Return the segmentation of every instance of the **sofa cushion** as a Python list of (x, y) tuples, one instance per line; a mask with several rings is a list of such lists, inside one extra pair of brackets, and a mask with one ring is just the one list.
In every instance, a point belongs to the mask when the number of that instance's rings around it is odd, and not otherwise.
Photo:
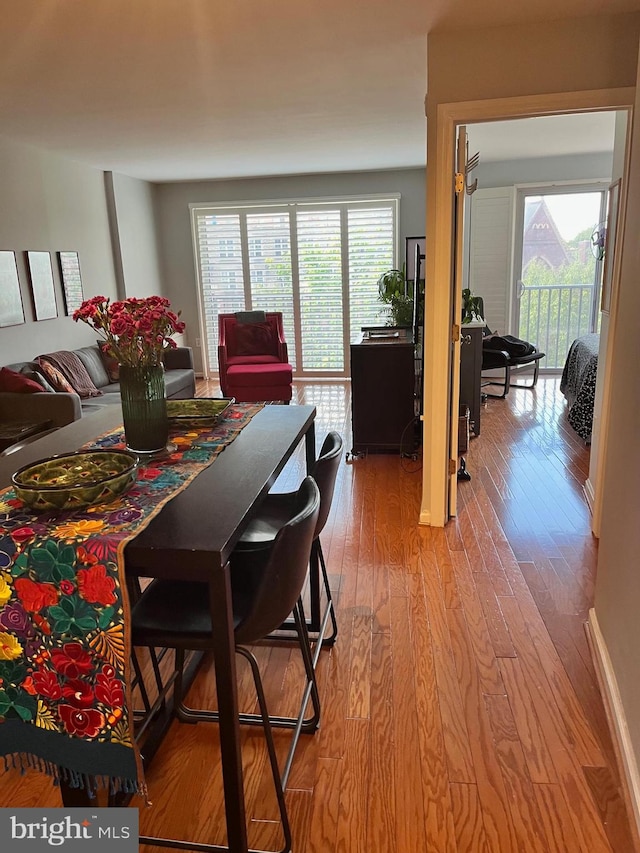
[(45, 359), (35, 359), (47, 380), (56, 391), (71, 393), (76, 393), (75, 390), (60, 371), (50, 362)]
[(0, 368), (0, 391), (22, 393), (38, 393), (44, 390), (42, 385), (20, 372), (14, 371), (6, 367)]
[(78, 348), (75, 352), (83, 364), (95, 386), (101, 390), (112, 381), (106, 371), (100, 351), (97, 345)]
[(241, 356), (270, 355), (277, 355), (277, 343), (275, 337), (274, 330), (270, 323), (259, 323), (236, 324), (234, 328), (235, 334), (235, 355)]
[(229, 368), (227, 372), (228, 381), (230, 386), (247, 387), (280, 386), (292, 383), (292, 367), (286, 363), (271, 364), (236, 365)]
[(277, 364), (282, 363), (280, 359), (273, 355), (236, 356), (230, 356), (227, 361), (227, 366), (230, 367), (234, 365), (268, 364)]
[(36, 382), (41, 386), (41, 390), (54, 393), (56, 391), (49, 382), (43, 372), (39, 369), (32, 368), (27, 365), (20, 370), (19, 372)]
[(37, 358), (38, 363), (48, 362), (62, 373), (74, 391), (82, 398), (98, 396), (102, 393), (95, 385), (85, 367), (76, 352), (63, 350), (45, 354)]
[(55, 392), (55, 390), (46, 378), (39, 364), (33, 360), (28, 362), (21, 362), (4, 365), (9, 369), (24, 375), (41, 385), (41, 390), (48, 392)]
[(166, 394), (168, 398), (179, 399), (187, 399), (195, 397), (195, 382), (193, 369), (172, 369), (165, 372), (165, 376)]
[(103, 365), (111, 382), (119, 382), (119, 371), (120, 365), (118, 361), (114, 356), (110, 354), (109, 344), (105, 341), (98, 341), (97, 345), (100, 353)]

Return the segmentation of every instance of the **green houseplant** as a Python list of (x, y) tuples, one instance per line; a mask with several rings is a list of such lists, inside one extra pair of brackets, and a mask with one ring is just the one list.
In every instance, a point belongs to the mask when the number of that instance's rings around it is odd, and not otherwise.
[(378, 280), (379, 300), (387, 307), (389, 314), (387, 325), (403, 327), (411, 326), (413, 319), (413, 297), (411, 283), (406, 280), (405, 267), (404, 263), (402, 269), (391, 269), (381, 274)]
[(482, 322), (483, 320), (481, 309), (481, 297), (474, 296), (469, 288), (462, 289), (462, 324), (466, 324), (478, 321)]

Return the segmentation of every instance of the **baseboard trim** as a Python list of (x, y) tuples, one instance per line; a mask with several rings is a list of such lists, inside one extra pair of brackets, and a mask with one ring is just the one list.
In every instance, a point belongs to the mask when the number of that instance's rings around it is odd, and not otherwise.
[(583, 489), (588, 506), (593, 517), (595, 499), (595, 492), (591, 480), (588, 478), (584, 484)]
[(595, 610), (591, 608), (585, 627), (588, 641), (606, 711), (618, 763), (621, 773), (621, 785), (631, 822), (636, 851), (640, 851), (640, 775), (637, 762), (634, 754), (616, 678), (606, 644), (600, 628)]
[(419, 525), (426, 525), (430, 526), (431, 522), (431, 515), (430, 511), (421, 511), (419, 518)]

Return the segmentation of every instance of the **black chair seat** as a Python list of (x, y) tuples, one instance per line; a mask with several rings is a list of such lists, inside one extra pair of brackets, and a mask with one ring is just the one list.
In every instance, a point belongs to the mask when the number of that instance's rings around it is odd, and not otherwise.
[(520, 357), (510, 356), (510, 360), (511, 366), (526, 365), (536, 362), (545, 357), (546, 354), (543, 352), (537, 351), (529, 355)]
[(237, 546), (239, 550), (261, 549), (272, 544), (278, 532), (290, 517), (293, 501), (295, 497), (295, 492), (291, 493), (274, 493), (267, 496), (260, 507), (258, 515), (252, 519), (249, 525), (243, 533)]
[[(317, 460), (312, 471), (312, 475), (318, 486), (320, 494), (320, 507), (311, 554), (310, 565), (310, 628), (319, 635), (320, 640), (314, 660), (315, 664), (320, 646), (333, 644), (337, 636), (337, 621), (323, 553), (320, 541), (320, 535), (326, 524), (331, 508), (339, 463), (342, 456), (343, 441), (338, 432), (332, 431), (325, 437)], [(296, 492), (288, 493), (269, 493), (243, 533), (235, 549), (237, 555), (268, 547), (275, 539), (279, 531), (290, 516)], [(320, 595), (320, 575), (322, 575), (327, 605), (324, 614), (321, 614)], [(324, 634), (329, 617), (332, 623), (332, 633), (326, 638)]]
[[(150, 584), (134, 607), (134, 617), (132, 625), (132, 641), (134, 646), (149, 646), (197, 650), (211, 648), (212, 622), (209, 606), (208, 587), (206, 583), (157, 580)], [(241, 616), (234, 614), (234, 628), (239, 623)]]

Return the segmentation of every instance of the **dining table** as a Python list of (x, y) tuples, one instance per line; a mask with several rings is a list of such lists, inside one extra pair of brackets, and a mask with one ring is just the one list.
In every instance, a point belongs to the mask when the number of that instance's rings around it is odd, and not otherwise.
[[(312, 470), (315, 460), (315, 407), (306, 405), (265, 405), (256, 413), (232, 442), (184, 488), (163, 505), (126, 545), (124, 555), (126, 576), (200, 581), (208, 583), (213, 630), (213, 653), (218, 701), (220, 741), (228, 849), (234, 853), (247, 853), (248, 848), (242, 769), (229, 560), (235, 545), (285, 466), (303, 442), (307, 472)], [(19, 468), (36, 460), (76, 450), (123, 424), (120, 404), (108, 404), (98, 411), (58, 430), (10, 455), (0, 458), (0, 488), (11, 486), (11, 476)], [(78, 791), (73, 792), (65, 805), (78, 805)]]

